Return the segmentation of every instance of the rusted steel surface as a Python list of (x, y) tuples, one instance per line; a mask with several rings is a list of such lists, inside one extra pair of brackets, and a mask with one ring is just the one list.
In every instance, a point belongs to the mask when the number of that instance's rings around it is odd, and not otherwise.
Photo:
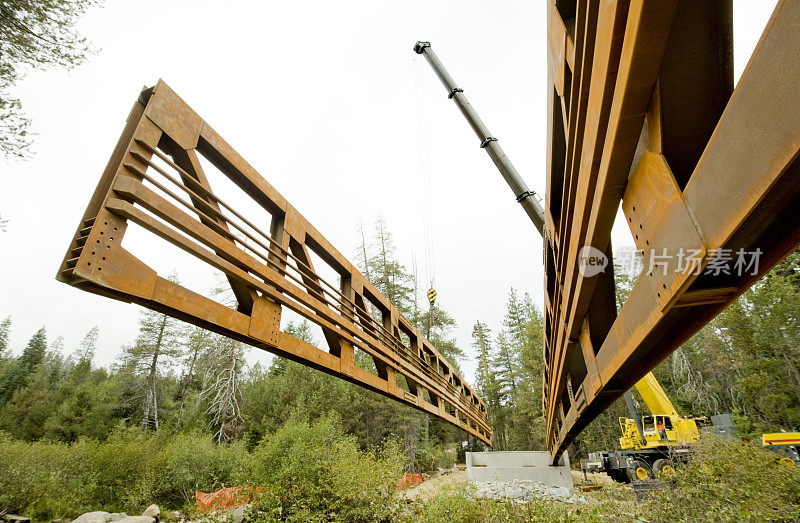
[[(340, 253), (250, 165), (161, 80), (155, 87), (142, 91), (129, 116), (127, 124), (84, 215), (58, 273), (57, 279), (86, 291), (147, 307), (309, 366), (357, 384), (428, 413), (455, 425), (488, 445), (492, 437), (485, 404), (413, 325)], [(201, 260), (226, 276), (237, 302), (236, 310), (163, 278), (123, 246), (125, 231), (133, 223)], [(263, 215), (246, 217), (214, 194), (199, 157), (203, 157), (264, 210)], [(284, 306), (321, 326), (328, 346), (327, 352), (280, 331), (280, 316)], [(356, 365), (355, 350), (364, 351), (375, 363), (376, 374)], [(337, 274), (336, 281), (325, 281), (317, 272), (322, 264), (327, 265), (327, 274)]]
[[(598, 414), (800, 244), (800, 62), (800, 1), (780, 1), (734, 92), (732, 66), (732, 6), (730, 0), (552, 1), (548, 1), (548, 135), (545, 262), (544, 412), (547, 419), (547, 439), (554, 463), (578, 433)], [(644, 265), (624, 306), (616, 311), (610, 232), (620, 206)], [(610, 260), (605, 272), (584, 275), (581, 248), (591, 246)], [(734, 266), (740, 251), (759, 261), (742, 272)], [(692, 264), (680, 255), (691, 251)]]

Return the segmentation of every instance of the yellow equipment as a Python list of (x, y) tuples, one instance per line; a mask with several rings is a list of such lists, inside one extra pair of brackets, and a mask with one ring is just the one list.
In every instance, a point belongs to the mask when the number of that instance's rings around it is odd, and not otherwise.
[(437, 292), (432, 286), (427, 293), (427, 297), (428, 297), (431, 308), (435, 305), (435, 303), (437, 296)]
[(646, 481), (673, 472), (676, 464), (686, 461), (692, 445), (699, 440), (701, 427), (709, 422), (706, 417), (681, 417), (652, 373), (647, 373), (635, 386), (650, 411), (650, 414), (643, 414), (629, 390), (625, 395), (625, 399), (631, 414), (630, 418), (622, 417), (618, 419), (622, 435), (619, 440), (621, 450), (602, 451), (589, 453), (589, 459), (580, 461), (583, 471), (605, 472), (617, 482)]
[[(605, 472), (614, 480), (620, 482), (645, 482), (674, 471), (676, 464), (686, 461), (694, 443), (699, 441), (702, 427), (710, 423), (707, 417), (681, 417), (651, 371), (643, 377), (635, 386), (649, 410), (650, 414), (643, 414), (629, 390), (624, 395), (631, 417), (619, 417), (619, 423), (622, 435), (619, 440), (620, 450), (601, 451), (589, 453), (589, 459), (580, 461), (584, 472)], [(777, 454), (780, 462), (788, 466), (800, 465), (800, 432), (762, 434), (762, 445)]]
[(774, 452), (779, 455), (779, 461), (787, 466), (791, 466), (800, 465), (800, 432), (794, 432), (790, 433), (771, 433), (762, 435), (762, 445), (769, 450)]
[(704, 417), (695, 417), (683, 418), (677, 411), (652, 373), (648, 372), (635, 386), (650, 411), (650, 415), (641, 415), (636, 408), (631, 414), (637, 414), (637, 418), (618, 418), (621, 430), (620, 447), (625, 450), (654, 449), (677, 446), (685, 446), (698, 442), (700, 435), (700, 427), (708, 423), (708, 419)]

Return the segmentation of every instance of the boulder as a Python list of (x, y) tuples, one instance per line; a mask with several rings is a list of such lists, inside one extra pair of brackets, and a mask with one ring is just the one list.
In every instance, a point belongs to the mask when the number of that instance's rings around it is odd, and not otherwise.
[(72, 522), (74, 523), (106, 523), (109, 521), (108, 517), (110, 513), (103, 511), (96, 511), (92, 512), (85, 513), (81, 515)]
[(231, 523), (242, 523), (244, 519), (245, 506), (241, 506), (233, 509), (230, 514), (228, 521)]
[(151, 504), (143, 513), (142, 515), (158, 519), (158, 518), (160, 514), (160, 510), (158, 506), (154, 504)]
[(506, 497), (513, 499), (523, 498), (525, 495), (525, 490), (521, 488), (515, 488), (510, 491), (510, 492), (506, 494)]
[(128, 516), (124, 518), (117, 520), (116, 523), (156, 523), (156, 519), (152, 517), (143, 515), (141, 516)]

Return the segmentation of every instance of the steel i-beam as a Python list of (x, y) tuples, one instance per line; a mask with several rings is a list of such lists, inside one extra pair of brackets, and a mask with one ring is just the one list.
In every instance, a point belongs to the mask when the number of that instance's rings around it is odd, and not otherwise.
[[(547, 439), (554, 463), (578, 433), (596, 416), (800, 244), (800, 66), (795, 58), (800, 54), (800, 1), (780, 1), (734, 92), (733, 88), (731, 0), (548, 1), (548, 5), (548, 128), (545, 267), (544, 411), (547, 422)], [(610, 232), (620, 205), (644, 267), (622, 309), (616, 310)], [(608, 259), (604, 272), (586, 271), (586, 247)]]

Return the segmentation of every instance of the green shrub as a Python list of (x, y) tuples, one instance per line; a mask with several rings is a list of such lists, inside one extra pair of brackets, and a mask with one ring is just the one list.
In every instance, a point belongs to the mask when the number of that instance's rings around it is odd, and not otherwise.
[(15, 440), (3, 433), (0, 437), (0, 509), (18, 513), (25, 513), (37, 519), (44, 519), (55, 514), (66, 514), (72, 510), (85, 506), (87, 495), (82, 481), (69, 474), (66, 469), (70, 462), (69, 449), (66, 445), (52, 445), (40, 442), (30, 443)]
[(432, 440), (425, 440), (420, 443), (419, 447), (415, 451), (413, 467), (415, 471), (432, 471), (439, 468), (448, 469), (454, 466), (457, 452), (455, 445), (448, 445), (437, 443)]
[(22, 442), (0, 433), (0, 509), (24, 514), (36, 520), (72, 517), (93, 510), (121, 511), (139, 513), (152, 502), (165, 509), (193, 506), (195, 490), (212, 491), (225, 486), (248, 485), (261, 488), (260, 504), (251, 516), (255, 519), (281, 519), (303, 521), (339, 519), (350, 521), (387, 521), (394, 518), (400, 508), (395, 485), (403, 469), (404, 457), (396, 444), (390, 442), (378, 449), (362, 451), (355, 437), (344, 434), (341, 424), (333, 418), (326, 418), (312, 425), (291, 421), (259, 444), (253, 453), (248, 453), (243, 444), (215, 445), (210, 437), (191, 434), (144, 434), (137, 430), (119, 431), (103, 442), (83, 439), (73, 444), (46, 442)]
[(387, 442), (382, 448), (364, 452), (360, 449), (354, 436), (346, 435), (337, 419), (328, 417), (311, 424), (291, 419), (275, 433), (261, 441), (252, 454), (251, 466), (245, 471), (241, 482), (260, 486), (264, 488), (258, 508), (250, 516), (256, 520), (321, 521), (334, 520), (357, 521), (390, 521), (400, 508), (395, 486), (403, 468), (404, 458), (396, 444)]
[(800, 468), (778, 464), (774, 454), (754, 444), (746, 443), (727, 437), (705, 435), (696, 447), (691, 462), (685, 466), (677, 468), (674, 479), (674, 488), (654, 494), (648, 502), (639, 507), (641, 515), (652, 521), (800, 521)]
[(135, 430), (114, 435), (104, 442), (81, 440), (71, 445), (41, 441), (32, 443), (15, 440), (5, 435), (0, 435), (0, 509), (24, 514), (38, 520), (72, 517), (91, 510), (125, 511), (138, 514), (152, 502), (166, 508), (181, 508), (194, 499), (194, 490), (213, 490), (227, 484), (248, 459), (243, 444), (215, 445), (211, 438), (197, 435), (159, 436), (144, 435)]

